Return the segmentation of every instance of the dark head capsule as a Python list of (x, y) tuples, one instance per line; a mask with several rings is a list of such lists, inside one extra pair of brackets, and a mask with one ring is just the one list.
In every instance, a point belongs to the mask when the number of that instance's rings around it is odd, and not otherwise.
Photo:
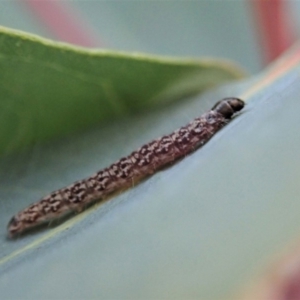
[(224, 116), (224, 118), (229, 119), (231, 118), (233, 114), (239, 111), (243, 108), (245, 104), (244, 101), (238, 98), (224, 98), (213, 106), (212, 110), (217, 112)]

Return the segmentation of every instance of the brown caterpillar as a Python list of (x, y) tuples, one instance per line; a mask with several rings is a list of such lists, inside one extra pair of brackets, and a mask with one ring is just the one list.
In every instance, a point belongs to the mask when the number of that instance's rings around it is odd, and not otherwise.
[(41, 224), (52, 220), (72, 211), (80, 212), (88, 205), (112, 193), (129, 187), (133, 182), (137, 182), (169, 164), (175, 161), (205, 144), (214, 134), (230, 121), (233, 115), (244, 107), (244, 102), (237, 98), (225, 98), (215, 104), (211, 110), (170, 134), (157, 139), (143, 146), (126, 157), (122, 158), (106, 168), (85, 179), (76, 182), (64, 188), (57, 190), (21, 211), (11, 218), (8, 224), (8, 231), (9, 237), (13, 237)]

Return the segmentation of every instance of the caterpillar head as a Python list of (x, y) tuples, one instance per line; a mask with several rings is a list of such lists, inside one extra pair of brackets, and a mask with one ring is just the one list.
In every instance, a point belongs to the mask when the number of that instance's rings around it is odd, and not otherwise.
[(235, 98), (231, 97), (229, 98), (225, 98), (218, 102), (213, 106), (212, 110), (217, 112), (221, 114), (224, 118), (229, 119), (236, 113), (242, 109), (243, 109), (244, 105), (245, 105), (244, 101), (238, 98)]

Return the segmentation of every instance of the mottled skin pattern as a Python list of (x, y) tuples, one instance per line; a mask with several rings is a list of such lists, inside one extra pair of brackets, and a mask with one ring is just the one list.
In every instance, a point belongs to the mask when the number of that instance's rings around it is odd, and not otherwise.
[(158, 170), (166, 166), (205, 144), (216, 132), (229, 122), (233, 115), (244, 107), (244, 102), (237, 98), (225, 98), (217, 103), (210, 111), (170, 134), (157, 139), (143, 146), (126, 157), (122, 158), (108, 167), (85, 179), (76, 182), (69, 186), (56, 191), (36, 202), (12, 217), (8, 225), (8, 232), (10, 237), (13, 237), (40, 224), (59, 217), (68, 212), (73, 211), (82, 211), (87, 205), (112, 193), (129, 187)]

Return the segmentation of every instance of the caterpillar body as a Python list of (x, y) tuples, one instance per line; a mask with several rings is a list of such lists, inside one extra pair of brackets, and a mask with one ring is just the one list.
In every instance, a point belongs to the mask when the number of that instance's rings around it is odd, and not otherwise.
[(53, 192), (39, 201), (32, 204), (12, 217), (8, 224), (8, 235), (12, 238), (26, 231), (39, 225), (60, 217), (65, 214), (72, 211), (81, 211), (87, 206), (95, 201), (103, 199), (113, 193), (131, 186), (133, 181), (135, 183), (152, 174), (156, 171), (172, 163), (205, 144), (212, 136), (231, 120), (234, 114), (238, 112), (244, 107), (244, 103), (241, 99), (235, 98), (225, 98), (215, 104), (211, 110), (170, 134), (161, 137), (149, 143), (144, 145), (126, 157), (120, 159), (107, 168), (101, 170), (89, 177)]

